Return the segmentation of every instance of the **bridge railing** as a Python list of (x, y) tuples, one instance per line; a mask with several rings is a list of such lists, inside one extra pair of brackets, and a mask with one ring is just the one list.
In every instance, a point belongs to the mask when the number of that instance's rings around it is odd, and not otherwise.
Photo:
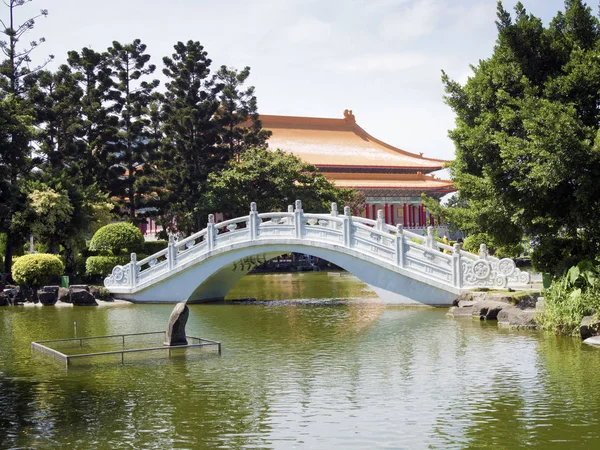
[(299, 199), (284, 212), (258, 213), (255, 202), (251, 204), (249, 215), (232, 219), (216, 224), (213, 215), (209, 215), (207, 228), (176, 242), (172, 235), (166, 248), (140, 261), (132, 254), (130, 263), (113, 269), (112, 274), (105, 279), (105, 286), (114, 289), (121, 287), (133, 290), (144, 288), (194, 262), (210, 256), (213, 250), (242, 242), (263, 241), (304, 241), (318, 247), (322, 243), (347, 248), (379, 261), (456, 288), (481, 286), (492, 287), (503, 287), (510, 283), (529, 283), (529, 274), (519, 271), (512, 260), (495, 258), (488, 255), (486, 245), (481, 246), (479, 255), (463, 251), (459, 243), (452, 246), (436, 242), (433, 233), (433, 227), (428, 227), (426, 236), (403, 229), (402, 225), (394, 226), (385, 223), (383, 210), (378, 211), (376, 220), (352, 216), (350, 208), (345, 206), (343, 214), (339, 214), (337, 206), (334, 202), (329, 213), (304, 213)]

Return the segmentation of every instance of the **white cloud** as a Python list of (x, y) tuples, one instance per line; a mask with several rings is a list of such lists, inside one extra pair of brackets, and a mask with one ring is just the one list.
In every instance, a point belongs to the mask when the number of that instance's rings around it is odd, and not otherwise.
[(427, 62), (427, 58), (423, 55), (418, 53), (390, 53), (386, 54), (369, 54), (357, 56), (345, 60), (341, 60), (333, 63), (333, 68), (345, 72), (391, 72), (402, 71), (415, 68), (421, 66)]
[(430, 35), (436, 28), (438, 22), (443, 10), (436, 0), (418, 0), (384, 17), (380, 24), (379, 31), (382, 38), (407, 41), (421, 37)]
[(331, 36), (331, 25), (327, 23), (312, 17), (303, 17), (298, 20), (292, 25), (286, 28), (284, 32), (284, 35), (288, 42), (296, 44), (305, 44), (324, 43), (328, 41)]

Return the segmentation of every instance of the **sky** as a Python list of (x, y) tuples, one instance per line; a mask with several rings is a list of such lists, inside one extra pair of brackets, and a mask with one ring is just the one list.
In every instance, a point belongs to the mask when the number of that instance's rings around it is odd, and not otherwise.
[[(48, 17), (38, 19), (26, 39), (31, 40), (44, 36), (47, 41), (35, 51), (34, 62), (39, 62), (48, 54), (55, 54), (51, 69), (65, 62), (67, 51), (89, 47), (103, 52), (114, 40), (125, 43), (141, 38), (157, 69), (154, 76), (163, 82), (161, 57), (173, 54), (173, 45), (178, 41), (196, 40), (201, 42), (213, 62), (214, 70), (223, 64), (235, 68), (252, 67), (248, 85), (255, 85), (260, 113), (303, 116), (342, 118), (344, 109), (352, 110), (359, 125), (372, 135), (402, 149), (434, 158), (454, 159), (454, 146), (447, 133), (454, 125), (454, 114), (443, 101), (442, 69), (454, 80), (465, 83), (471, 71), (469, 66), (491, 56), (496, 37), (496, 0), (135, 0), (34, 0), (16, 11), (16, 22), (23, 21), (41, 9), (49, 10)], [(527, 10), (547, 23), (564, 5), (563, 0), (522, 0)], [(504, 7), (512, 12), (516, 0), (504, 0)], [(7, 18), (7, 10), (0, 2), (0, 17)], [(597, 15), (597, 4), (588, 2)]]

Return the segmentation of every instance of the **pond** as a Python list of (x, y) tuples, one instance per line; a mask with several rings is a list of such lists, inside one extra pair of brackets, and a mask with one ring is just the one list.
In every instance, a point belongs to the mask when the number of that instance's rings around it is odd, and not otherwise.
[(499, 330), (494, 324), (446, 318), (444, 309), (386, 307), (355, 277), (309, 273), (246, 276), (229, 296), (292, 301), (251, 304), (191, 305), (187, 334), (223, 342), (222, 357), (189, 355), (170, 358), (150, 358), (133, 362), (84, 365), (70, 369), (31, 354), (30, 341), (74, 336), (76, 320), (78, 337), (162, 330), (174, 305), (105, 305), (98, 307), (0, 307), (0, 448), (79, 448), (83, 449), (158, 448), (372, 449), (469, 448), (594, 448), (600, 438), (600, 351), (583, 345), (579, 340), (532, 332)]

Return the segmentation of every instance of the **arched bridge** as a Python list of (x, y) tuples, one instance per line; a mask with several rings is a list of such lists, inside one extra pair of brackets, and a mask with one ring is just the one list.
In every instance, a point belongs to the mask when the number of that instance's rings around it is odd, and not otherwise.
[(500, 288), (529, 282), (529, 274), (518, 270), (511, 259), (499, 259), (489, 256), (483, 244), (479, 255), (462, 251), (459, 243), (453, 247), (435, 242), (431, 226), (425, 236), (385, 224), (382, 211), (378, 211), (377, 220), (351, 216), (349, 207), (344, 208), (344, 214), (338, 214), (337, 205), (333, 203), (330, 213), (320, 214), (304, 213), (300, 200), (294, 206), (288, 206), (288, 212), (257, 213), (256, 204), (252, 203), (249, 215), (215, 224), (212, 214), (205, 229), (177, 242), (171, 237), (167, 248), (138, 262), (134, 253), (129, 264), (115, 267), (104, 283), (107, 289), (118, 296), (136, 302), (196, 302), (223, 298), (236, 282), (255, 266), (276, 256), (293, 252), (309, 254), (329, 261), (347, 270), (369, 285), (388, 304), (408, 304), (447, 305), (463, 290), (478, 287)]

